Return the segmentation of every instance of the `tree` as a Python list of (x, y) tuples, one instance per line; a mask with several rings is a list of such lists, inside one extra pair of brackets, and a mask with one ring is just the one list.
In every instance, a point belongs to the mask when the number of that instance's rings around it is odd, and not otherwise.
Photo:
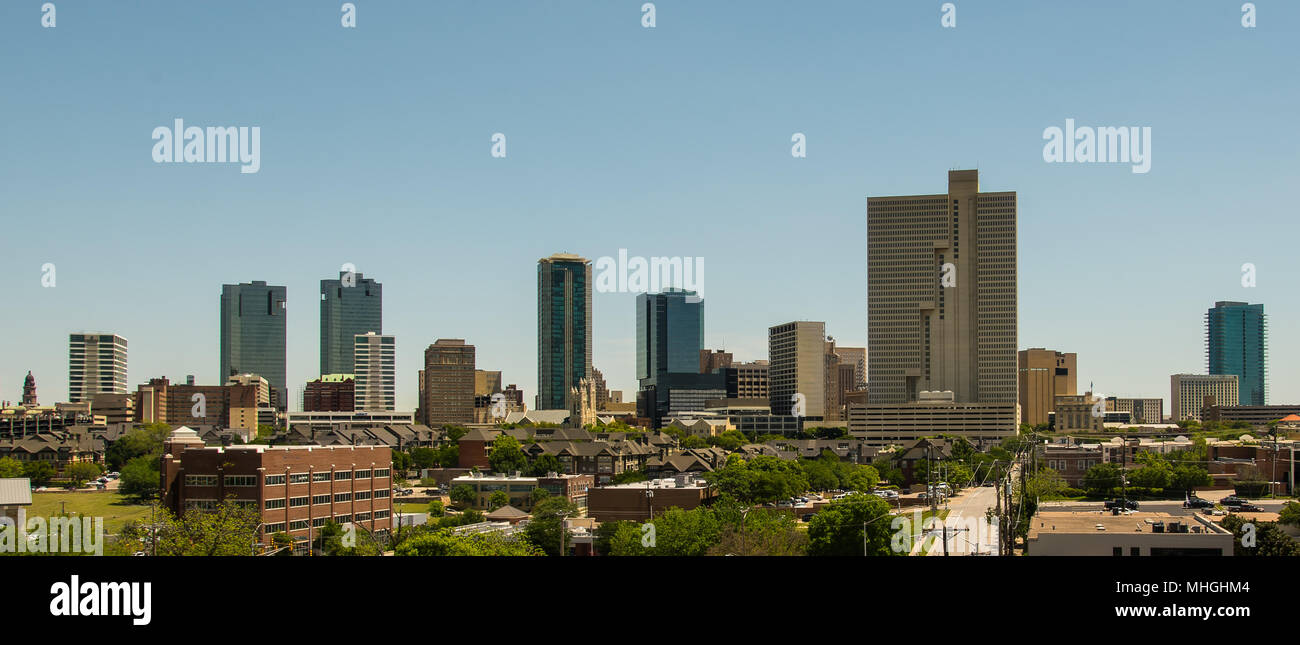
[(642, 533), (639, 524), (625, 520), (602, 522), (597, 529), (593, 547), (598, 555), (628, 556), (637, 555), (645, 555), (642, 545)]
[(395, 449), (392, 453), (392, 471), (395, 476), (404, 476), (411, 468), (413, 461), (409, 453), (403, 452)]
[(800, 530), (794, 516), (788, 513), (764, 509), (750, 509), (747, 505), (728, 499), (721, 499), (714, 503), (714, 513), (721, 525), (717, 541), (709, 550), (709, 555), (784, 556), (796, 556), (805, 554), (808, 542), (807, 534)]
[(681, 440), (680, 444), (683, 449), (689, 449), (706, 448), (710, 444), (701, 437), (694, 435), (690, 435)]
[(1041, 499), (1058, 499), (1064, 497), (1064, 492), (1068, 485), (1058, 471), (1050, 468), (1042, 468), (1037, 473), (1030, 476), (1026, 479), (1026, 492), (1029, 497)]
[(576, 516), (577, 508), (565, 497), (553, 496), (545, 499), (532, 508), (532, 518), (525, 526), (523, 534), (527, 540), (548, 555), (557, 556), (562, 553), (561, 547), (567, 540), (567, 530), (564, 526), (564, 518)]
[(1129, 481), (1131, 485), (1149, 488), (1167, 488), (1172, 480), (1173, 469), (1170, 464), (1162, 459), (1157, 458), (1150, 461), (1145, 465), (1129, 473)]
[(24, 470), (22, 462), (8, 456), (0, 459), (0, 478), (16, 478), (23, 477)]
[(95, 478), (99, 477), (102, 471), (99, 465), (88, 462), (78, 462), (70, 464), (66, 467), (64, 473), (71, 483), (72, 487), (77, 488), (83, 487), (86, 483)]
[[(1236, 514), (1231, 514), (1223, 518), (1221, 526), (1234, 534), (1234, 556), (1300, 556), (1300, 544), (1293, 539), (1282, 530), (1278, 522), (1258, 522), (1247, 520)], [(1250, 534), (1253, 531), (1254, 547), (1243, 546), (1242, 538)]]
[(710, 445), (718, 446), (728, 451), (734, 451), (738, 449), (749, 442), (747, 437), (741, 432), (737, 430), (727, 430), (719, 435), (708, 439)]
[(611, 477), (610, 484), (615, 485), (646, 481), (649, 477), (641, 470), (626, 470)]
[(157, 516), (152, 526), (144, 522), (129, 522), (120, 532), (119, 539), (137, 550), (145, 550), (152, 535), (156, 535), (156, 555), (221, 556), (238, 556), (249, 555), (256, 539), (260, 516), (257, 508), (227, 500), (217, 505), (216, 510), (189, 509), (179, 519), (165, 508), (156, 509)]
[(444, 503), (440, 500), (434, 500), (429, 503), (427, 511), (428, 514), (433, 517), (443, 517), (445, 513)]
[(542, 488), (535, 488), (530, 492), (529, 499), (530, 507), (535, 507), (543, 501), (550, 497), (550, 492)]
[(110, 471), (119, 471), (127, 462), (136, 457), (150, 455), (161, 456), (163, 445), (172, 428), (164, 423), (150, 423), (130, 430), (108, 445), (105, 451), (105, 462)]
[(1279, 523), (1290, 526), (1300, 528), (1300, 503), (1288, 501), (1279, 512)]
[(1168, 488), (1189, 493), (1196, 487), (1210, 485), (1213, 481), (1205, 468), (1189, 463), (1179, 463), (1173, 467), (1168, 484)]
[(459, 508), (467, 508), (471, 506), (475, 503), (477, 496), (473, 488), (467, 484), (459, 484), (451, 489), (449, 496), (453, 504)]
[(1097, 496), (1109, 496), (1113, 489), (1121, 485), (1121, 474), (1119, 469), (1114, 463), (1099, 463), (1088, 469), (1083, 480), (1084, 487), (1088, 490), (1090, 495)]
[[(375, 556), (382, 555), (381, 549), (372, 539), (356, 540), (357, 529), (353, 528), (352, 540), (345, 539), (348, 537), (342, 526), (330, 519), (319, 531), (316, 535), (313, 546), (328, 556)], [(350, 546), (347, 542), (353, 542)]]
[(120, 477), (119, 492), (124, 495), (141, 499), (154, 497), (160, 490), (160, 473), (158, 460), (150, 456), (139, 456), (130, 460), (122, 467)]
[(438, 454), (434, 449), (426, 447), (417, 447), (410, 450), (410, 460), (414, 467), (421, 470), (435, 467), (439, 465)]
[(859, 556), (865, 554), (881, 556), (896, 555), (891, 548), (891, 537), (890, 508), (888, 502), (873, 495), (856, 494), (831, 503), (813, 516), (808, 528), (808, 555), (823, 556)]
[(488, 511), (494, 511), (509, 504), (510, 500), (509, 495), (504, 491), (498, 490), (493, 492), (489, 495), (488, 502)]
[(468, 433), (468, 429), (457, 425), (443, 425), (441, 429), (446, 433), (446, 439), (449, 443), (454, 444), (458, 442), (461, 437)]
[(54, 476), (55, 471), (52, 465), (45, 461), (28, 461), (23, 466), (23, 470), (24, 476), (30, 479), (32, 485), (38, 487), (47, 485)]
[(512, 436), (503, 433), (494, 440), (492, 449), (489, 455), (489, 462), (493, 472), (505, 474), (517, 471), (522, 471), (527, 465), (527, 458), (521, 449), (518, 441)]
[(526, 476), (537, 477), (542, 477), (552, 472), (557, 473), (564, 473), (565, 471), (563, 464), (555, 455), (549, 454), (542, 454), (533, 460), (525, 472)]
[(424, 533), (408, 538), (396, 547), (395, 556), (536, 556), (543, 554), (527, 540), (507, 539), (497, 532), (458, 536), (445, 529), (432, 532)]

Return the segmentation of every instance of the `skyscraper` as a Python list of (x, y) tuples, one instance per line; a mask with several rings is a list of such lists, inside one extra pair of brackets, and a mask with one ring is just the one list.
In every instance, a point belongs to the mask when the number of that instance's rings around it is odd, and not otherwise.
[(775, 415), (791, 415), (793, 411), (793, 398), (795, 394), (803, 394), (804, 408), (802, 416), (818, 419), (826, 418), (827, 390), (827, 366), (828, 350), (824, 322), (798, 321), (769, 327), (769, 397), (771, 413)]
[(1212, 375), (1235, 375), (1239, 377), (1239, 401), (1219, 401), (1219, 405), (1246, 405), (1261, 406), (1266, 404), (1266, 318), (1262, 304), (1248, 304), (1244, 302), (1219, 301), (1205, 314), (1208, 373)]
[(1056, 397), (1077, 395), (1077, 354), (1059, 352), (1042, 348), (1032, 348), (1018, 352), (1017, 359), (1019, 399), (1021, 410), (1021, 422), (1032, 425), (1048, 424), (1050, 412), (1055, 411)]
[(393, 335), (384, 335), (369, 332), (354, 336), (354, 407), (355, 411), (380, 412), (388, 412), (395, 411), (395, 339)]
[(325, 279), (320, 281), (320, 374), (353, 374), (354, 357), (353, 350), (355, 336), (372, 332), (382, 335), (382, 285), (360, 273), (341, 271), (339, 279)]
[(693, 291), (669, 290), (662, 293), (643, 293), (636, 297), (636, 330), (637, 336), (636, 359), (637, 378), (644, 385), (662, 373), (700, 373), (700, 358), (704, 342), (704, 302)]
[(1173, 374), (1171, 378), (1171, 420), (1176, 423), (1185, 419), (1201, 420), (1203, 409), (1208, 406), (1217, 405), (1232, 405), (1239, 400), (1239, 378), (1235, 375)]
[(286, 358), (286, 287), (272, 286), (263, 281), (254, 281), (249, 283), (223, 285), (220, 303), (219, 383), (224, 383), (231, 375), (249, 373), (264, 377), (276, 392), (272, 400), (282, 409), (287, 405)]
[(127, 340), (117, 335), (94, 333), (74, 333), (69, 335), (69, 401), (73, 403), (91, 402), (95, 393), (127, 394)]
[(921, 391), (952, 391), (954, 402), (1017, 403), (1017, 288), (1016, 243), (1017, 199), (1015, 192), (980, 193), (977, 170), (949, 171), (947, 194), (868, 198), (867, 215), (869, 402), (893, 405), (917, 400)]
[(420, 418), (425, 425), (436, 428), (444, 424), (474, 423), (476, 377), (475, 362), (475, 346), (466, 344), (463, 339), (438, 339), (425, 350), (424, 368), (419, 375), (422, 386), (420, 401)]
[(592, 377), (592, 270), (590, 261), (577, 255), (560, 253), (538, 261), (538, 382), (537, 409), (568, 409), (572, 389), (582, 380)]

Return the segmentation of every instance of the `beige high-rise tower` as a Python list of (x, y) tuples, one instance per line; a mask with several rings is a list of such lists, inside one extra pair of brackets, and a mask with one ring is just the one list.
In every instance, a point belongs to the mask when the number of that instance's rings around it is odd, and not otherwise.
[(980, 193), (977, 170), (949, 171), (947, 194), (868, 198), (867, 219), (869, 401), (873, 404), (892, 404), (916, 401), (921, 391), (952, 391), (954, 402), (1017, 403), (1017, 286), (1016, 241), (1017, 203), (1016, 192)]

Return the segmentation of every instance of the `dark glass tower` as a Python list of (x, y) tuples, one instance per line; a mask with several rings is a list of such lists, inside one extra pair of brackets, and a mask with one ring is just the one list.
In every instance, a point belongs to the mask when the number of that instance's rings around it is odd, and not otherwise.
[(537, 409), (569, 409), (570, 389), (592, 376), (592, 270), (590, 261), (576, 255), (562, 253), (538, 260), (538, 382)]
[(278, 406), (283, 409), (287, 403), (286, 370), (286, 290), (285, 286), (271, 286), (262, 280), (249, 283), (223, 285), (220, 306), (220, 372), (218, 384), (224, 384), (230, 375), (248, 373), (264, 377), (277, 394)]
[(1239, 405), (1266, 405), (1266, 318), (1262, 304), (1248, 304), (1244, 302), (1219, 301), (1206, 314), (1206, 343), (1209, 375), (1237, 375), (1239, 379)]
[(643, 382), (664, 373), (699, 373), (699, 355), (704, 346), (704, 303), (693, 291), (670, 290), (663, 293), (638, 295), (636, 303), (636, 320), (637, 342), (636, 359), (637, 379)]
[(354, 374), (354, 338), (369, 333), (382, 334), (382, 285), (371, 279), (362, 278), (364, 274), (341, 272), (339, 279), (325, 279), (320, 281), (320, 374)]

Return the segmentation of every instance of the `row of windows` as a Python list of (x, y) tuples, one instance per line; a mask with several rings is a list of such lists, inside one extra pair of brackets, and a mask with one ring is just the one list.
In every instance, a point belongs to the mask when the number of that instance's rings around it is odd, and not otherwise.
[[(356, 479), (385, 478), (389, 476), (390, 469), (385, 468), (372, 470), (368, 469), (354, 471), (335, 471), (333, 477), (336, 481)], [(330, 472), (318, 472), (316, 473), (296, 473), (288, 475), (287, 481), (292, 484), (299, 484), (311, 482), (323, 482), (330, 481)], [(216, 475), (187, 475), (186, 485), (216, 485)], [(267, 474), (265, 478), (265, 485), (283, 485), (286, 481), (286, 476)], [(192, 484), (190, 478), (211, 477), (211, 484)], [(255, 478), (255, 476), (227, 476), (227, 485), (255, 486), (255, 483), (231, 484), (231, 477), (246, 477)]]

